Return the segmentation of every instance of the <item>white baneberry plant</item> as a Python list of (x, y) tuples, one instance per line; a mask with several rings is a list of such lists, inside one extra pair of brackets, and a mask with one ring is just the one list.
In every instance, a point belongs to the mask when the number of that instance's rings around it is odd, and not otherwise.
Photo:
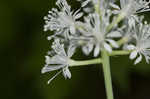
[[(150, 1), (146, 0), (119, 0), (120, 5), (117, 5), (116, 0), (76, 0), (81, 3), (81, 7), (78, 10), (74, 11), (71, 7), (66, 0), (57, 0), (56, 4), (59, 8), (53, 8), (45, 18), (44, 16), (45, 23), (44, 28), (44, 32), (49, 30), (54, 32), (52, 35), (48, 36), (48, 40), (53, 40), (52, 46), (51, 46), (53, 50), (48, 52), (49, 53), (45, 56), (46, 60), (45, 61), (46, 63), (42, 70), (42, 73), (50, 72), (56, 70), (60, 70), (47, 82), (50, 83), (58, 74), (62, 73), (65, 78), (71, 78), (71, 73), (69, 69), (70, 68), (75, 66), (79, 66), (95, 64), (101, 64), (104, 72), (105, 83), (106, 87), (107, 99), (114, 99), (113, 94), (111, 77), (110, 64), (110, 57), (118, 55), (129, 55), (129, 59), (135, 60), (134, 64), (137, 64), (142, 61), (143, 58), (145, 58), (148, 64), (150, 60), (150, 26), (147, 21), (143, 21), (145, 16), (138, 16), (137, 13), (141, 13), (146, 11), (150, 11), (149, 5)], [(73, 60), (72, 58), (77, 48), (82, 48), (83, 54), (88, 55), (93, 52), (93, 58), (95, 59), (81, 61)]]

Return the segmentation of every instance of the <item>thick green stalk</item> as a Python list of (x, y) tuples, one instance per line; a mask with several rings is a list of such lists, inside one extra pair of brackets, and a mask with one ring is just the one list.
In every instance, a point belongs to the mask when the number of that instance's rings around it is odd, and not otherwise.
[(103, 63), (102, 61), (103, 66), (103, 70), (104, 74), (105, 85), (107, 97), (107, 99), (114, 99), (113, 96), (112, 82), (111, 77), (110, 63), (110, 61), (109, 57), (110, 57), (106, 50), (104, 49), (103, 49), (102, 53), (102, 57)]

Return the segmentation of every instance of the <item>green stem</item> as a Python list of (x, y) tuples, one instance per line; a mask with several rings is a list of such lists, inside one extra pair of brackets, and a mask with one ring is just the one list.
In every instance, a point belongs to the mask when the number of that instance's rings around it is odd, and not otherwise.
[[(81, 61), (73, 60), (69, 60), (69, 66), (73, 67), (74, 66), (83, 66), (95, 64), (98, 64), (102, 63), (103, 60), (101, 58), (97, 58), (95, 59), (85, 60)], [(108, 53), (108, 56), (112, 56), (121, 55), (127, 55), (131, 53), (131, 51), (125, 50), (115, 50), (117, 51), (112, 51), (112, 53)]]
[(128, 38), (126, 37), (121, 38), (118, 42), (117, 40), (117, 42), (119, 46), (120, 46), (128, 41)]
[(111, 77), (110, 63), (109, 55), (106, 50), (103, 50), (102, 53), (102, 57), (103, 63), (102, 61), (103, 66), (103, 70), (104, 74), (105, 85), (107, 97), (107, 99), (114, 99), (113, 96), (112, 82)]
[(110, 32), (111, 29), (117, 24), (125, 17), (124, 13), (120, 13), (116, 19), (116, 20), (113, 21), (107, 28), (107, 32), (106, 33)]
[(111, 51), (113, 52), (108, 55), (110, 56), (123, 55), (127, 55), (131, 53), (131, 51), (127, 50), (119, 50), (115, 51)]
[(74, 66), (84, 66), (94, 64), (98, 64), (102, 63), (102, 60), (99, 58), (95, 59), (87, 60), (82, 61), (70, 60), (69, 61), (69, 66), (73, 67)]
[(94, 7), (95, 8), (95, 12), (99, 14), (100, 21), (102, 21), (102, 15), (100, 9), (100, 0), (97, 5), (96, 3)]

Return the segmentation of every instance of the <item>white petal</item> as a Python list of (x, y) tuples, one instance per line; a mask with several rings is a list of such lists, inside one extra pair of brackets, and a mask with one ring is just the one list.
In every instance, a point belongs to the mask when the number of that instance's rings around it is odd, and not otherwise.
[(107, 51), (111, 53), (112, 51), (112, 49), (110, 45), (106, 43), (104, 43), (104, 47)]
[(150, 52), (149, 51), (145, 51), (145, 53), (142, 53), (145, 57), (147, 63), (149, 64), (150, 58)]
[(120, 0), (120, 2), (121, 8), (125, 8), (123, 7), (127, 6), (127, 3), (128, 5), (130, 0)]
[(113, 10), (112, 13), (115, 14), (119, 14), (121, 12), (118, 10)]
[(137, 51), (133, 51), (133, 53), (132, 51), (129, 58), (131, 59), (131, 60), (135, 58), (136, 58), (137, 54), (138, 54)]
[(54, 39), (54, 41), (52, 45), (53, 50), (58, 54), (63, 56), (67, 56), (65, 51), (64, 48), (64, 44), (60, 44), (60, 39)]
[[(80, 21), (76, 21), (75, 25), (76, 24), (78, 26), (83, 26), (84, 24), (84, 23)], [(80, 28), (79, 27), (79, 29), (80, 29)]]
[(82, 7), (85, 7), (90, 1), (91, 0), (87, 0), (82, 3)]
[(90, 54), (88, 49), (87, 46), (84, 46), (83, 45), (82, 50), (85, 55), (89, 55)]
[(100, 52), (100, 47), (98, 43), (95, 47), (94, 52), (94, 57), (97, 57), (98, 56)]
[(75, 52), (76, 46), (75, 46), (72, 44), (71, 44), (68, 49), (68, 52), (67, 53), (69, 58), (73, 56), (74, 52)]
[(116, 41), (109, 39), (106, 40), (114, 47), (117, 48), (119, 47), (117, 43), (116, 42)]
[(93, 49), (94, 45), (92, 44), (88, 44), (88, 46), (89, 54)]
[(89, 55), (90, 53), (93, 49), (93, 44), (89, 43), (88, 44), (82, 47), (82, 51), (83, 51), (85, 55)]
[(46, 59), (45, 60), (46, 64), (50, 64), (50, 57), (49, 56), (45, 56)]
[(71, 76), (71, 73), (69, 69), (67, 68), (69, 67), (67, 67), (63, 69), (63, 75), (65, 78), (65, 79), (69, 78), (70, 80)]
[(127, 45), (127, 49), (130, 50), (134, 50), (135, 48), (135, 46), (133, 45)]
[(54, 36), (49, 36), (48, 35), (47, 40), (51, 40), (53, 37)]
[(79, 13), (75, 15), (75, 19), (78, 19), (82, 17), (83, 15), (83, 13)]
[(133, 27), (131, 26), (135, 27), (136, 22), (135, 19), (131, 18), (129, 18), (128, 25), (129, 23), (129, 27)]
[(49, 64), (46, 65), (53, 64), (66, 64), (66, 56), (58, 55), (54, 55), (56, 56), (51, 57), (49, 61)]
[(109, 37), (117, 38), (122, 36), (120, 32), (116, 31), (112, 31), (114, 32), (111, 32), (106, 36)]
[(42, 74), (48, 72), (49, 72), (63, 68), (65, 65), (54, 65), (50, 66), (44, 66), (41, 71)]
[(76, 32), (76, 30), (74, 26), (70, 26), (70, 32), (73, 34), (77, 33)]
[(90, 8), (83, 8), (83, 11), (88, 12), (86, 13), (92, 12), (92, 9)]
[(134, 63), (135, 65), (139, 63), (142, 59), (142, 55), (140, 55), (136, 60)]
[(120, 10), (120, 7), (117, 5), (113, 3), (110, 3), (110, 6), (116, 9)]
[(149, 56), (145, 56), (146, 62), (149, 64), (150, 57)]

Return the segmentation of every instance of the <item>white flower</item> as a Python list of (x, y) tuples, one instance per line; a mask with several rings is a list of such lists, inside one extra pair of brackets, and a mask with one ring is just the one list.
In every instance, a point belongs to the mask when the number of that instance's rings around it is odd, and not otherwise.
[(70, 41), (70, 45), (71, 44), (77, 48), (77, 47), (81, 47), (83, 52), (84, 52), (85, 55), (89, 55), (90, 53), (91, 52), (92, 52), (94, 46), (93, 42), (93, 38), (83, 36), (79, 36), (77, 37), (71, 37)]
[(135, 27), (136, 23), (138, 22), (140, 23), (142, 18), (143, 21), (143, 16), (138, 16), (135, 14), (147, 11), (150, 11), (149, 5), (150, 3), (150, 1), (142, 0), (120, 0), (120, 7), (117, 5), (113, 3), (110, 4), (111, 7), (115, 9), (111, 12), (114, 14), (119, 14), (123, 16), (124, 17), (126, 18), (123, 20), (125, 25), (128, 25), (129, 27), (130, 28)]
[(115, 0), (78, 0), (76, 0), (81, 2), (82, 1), (82, 8), (83, 7), (87, 6), (88, 3), (93, 2), (93, 4), (100, 4), (100, 6), (103, 6), (103, 4), (108, 4), (108, 2), (115, 2)]
[(120, 0), (121, 6), (121, 8), (127, 7), (125, 6), (131, 4), (131, 9), (130, 10), (132, 14), (137, 13), (148, 11), (150, 10), (149, 7), (150, 1), (144, 0)]
[(135, 64), (139, 63), (142, 59), (142, 54), (145, 58), (147, 63), (149, 63), (150, 57), (150, 28), (148, 24), (145, 24), (139, 23), (139, 25), (136, 25), (135, 30), (134, 28), (135, 33), (134, 37), (136, 41), (136, 45), (133, 45), (131, 44), (126, 47), (130, 50), (132, 50), (131, 54), (130, 55), (130, 59), (135, 59), (136, 57), (136, 60), (134, 64)]
[(51, 12), (50, 10), (48, 16), (44, 17), (45, 21), (44, 31), (45, 31), (49, 30), (54, 31), (56, 32), (54, 36), (60, 34), (70, 34), (68, 33), (75, 34), (76, 32), (76, 25), (78, 22), (77, 20), (82, 17), (83, 13), (78, 12), (81, 10), (74, 11), (76, 12), (72, 11), (71, 10), (70, 4), (69, 6), (66, 0), (57, 0), (56, 4), (59, 8), (59, 10), (58, 10), (54, 8), (53, 8)]
[(55, 40), (52, 47), (56, 54), (57, 55), (51, 56), (53, 57), (47, 56), (45, 56), (46, 60), (45, 59), (46, 64), (43, 68), (41, 72), (43, 73), (50, 72), (55, 70), (59, 70), (60, 68), (60, 71), (47, 82), (50, 83), (56, 76), (62, 72), (65, 78), (71, 78), (71, 74), (69, 70), (69, 61), (73, 54), (74, 54), (75, 50), (76, 49), (72, 46), (68, 46), (70, 47), (68, 49), (66, 54), (64, 47), (64, 46), (62, 43), (61, 45), (59, 39), (55, 39)]
[(110, 3), (112, 3), (116, 1), (114, 0), (76, 0), (81, 2), (81, 6), (85, 12), (89, 13), (94, 12), (95, 7), (100, 7), (98, 8), (101, 12), (102, 14), (103, 12), (103, 11), (110, 7), (109, 4)]
[(114, 13), (117, 14), (121, 12), (125, 14), (126, 17), (129, 17), (134, 14), (143, 12), (148, 11), (150, 11), (150, 6), (149, 8), (150, 1), (144, 0), (120, 0), (120, 3), (121, 7), (120, 7), (117, 5), (112, 4), (111, 6), (117, 10), (114, 10)]
[(91, 50), (95, 45), (94, 54), (95, 57), (98, 56), (101, 49), (104, 48), (109, 52), (112, 52), (112, 49), (111, 44), (114, 47), (118, 48), (118, 46), (116, 42), (112, 39), (110, 38), (114, 38), (120, 36), (121, 36), (119, 32), (115, 31), (111, 31), (110, 33), (107, 33), (107, 29), (110, 21), (110, 17), (111, 13), (108, 12), (107, 14), (103, 14), (105, 15), (101, 17), (103, 18), (101, 21), (98, 14), (97, 13), (91, 14), (87, 17), (85, 17), (85, 23), (83, 27), (85, 27), (80, 29), (79, 30), (85, 38), (89, 39), (89, 41), (85, 47), (83, 47), (83, 51), (86, 55), (88, 52), (89, 51), (93, 51)]

